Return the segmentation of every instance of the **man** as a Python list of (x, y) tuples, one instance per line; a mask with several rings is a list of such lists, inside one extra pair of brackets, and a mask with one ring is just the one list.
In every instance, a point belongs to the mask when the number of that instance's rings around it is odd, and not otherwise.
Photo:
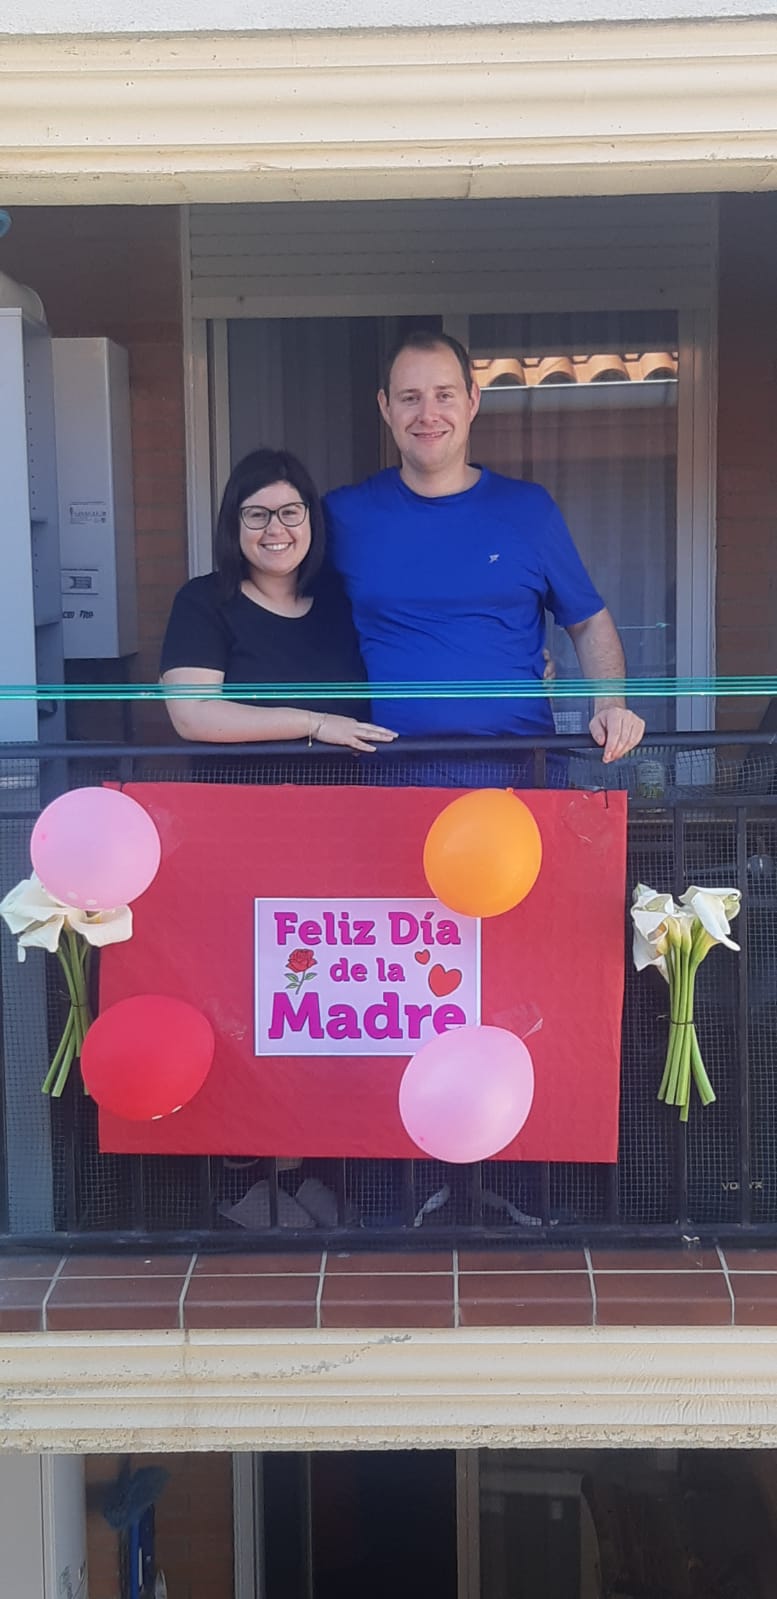
[[(378, 403), (400, 453), (401, 464), (358, 485), (333, 491), (325, 500), (333, 556), (349, 593), (369, 679), (377, 683), (542, 680), (545, 609), (571, 635), (584, 677), (601, 680), (625, 678), (624, 654), (613, 620), (585, 571), (558, 508), (541, 486), (509, 479), (468, 462), (469, 433), (481, 399), (466, 352), (457, 340), (434, 332), (411, 332), (395, 350)], [(545, 734), (554, 731), (548, 698), (449, 698), (442, 695), (421, 700), (380, 700), (380, 719), (402, 734)], [(645, 724), (617, 694), (596, 700), (589, 728), (607, 763), (622, 757), (641, 741)]]

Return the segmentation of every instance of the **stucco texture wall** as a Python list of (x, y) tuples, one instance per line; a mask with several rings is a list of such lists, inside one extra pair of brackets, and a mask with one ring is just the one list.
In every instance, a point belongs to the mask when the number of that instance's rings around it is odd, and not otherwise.
[(203, 33), (372, 29), (510, 26), (555, 24), (767, 17), (777, 15), (777, 0), (261, 0), (223, 0), (219, 8), (204, 7), (201, 0), (150, 0), (145, 4), (126, 5), (122, 0), (31, 0), (21, 9), (13, 0), (0, 0), (0, 34), (98, 34)]

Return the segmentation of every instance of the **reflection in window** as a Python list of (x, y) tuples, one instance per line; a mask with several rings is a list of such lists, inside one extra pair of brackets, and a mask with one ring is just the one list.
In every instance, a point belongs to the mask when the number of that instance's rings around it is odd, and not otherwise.
[[(583, 558), (615, 618), (625, 643), (629, 675), (644, 677), (675, 675), (678, 332), (674, 314), (625, 312), (546, 315), (490, 314), (470, 317), (470, 347), (482, 404), (472, 432), (472, 459), (496, 471), (542, 483), (559, 503)], [(549, 625), (549, 642), (560, 678), (579, 675), (574, 651), (566, 633)], [(674, 726), (674, 701), (650, 700), (639, 706), (652, 730)], [(563, 700), (556, 711), (559, 731), (579, 731), (585, 722), (583, 709)]]

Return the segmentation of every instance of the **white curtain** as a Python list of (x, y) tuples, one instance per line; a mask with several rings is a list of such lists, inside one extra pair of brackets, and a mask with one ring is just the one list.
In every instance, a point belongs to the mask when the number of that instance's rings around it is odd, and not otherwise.
[[(496, 372), (495, 386), (484, 388), (480, 413), (473, 427), (472, 460), (506, 474), (541, 482), (558, 502), (590, 574), (611, 610), (624, 639), (629, 675), (649, 677), (675, 673), (675, 619), (677, 434), (676, 325), (671, 315), (472, 316), (469, 342), (482, 384)], [(574, 652), (566, 633), (549, 625), (548, 640), (560, 677), (578, 675)], [(654, 731), (673, 726), (674, 703), (648, 699), (641, 708)], [(583, 719), (565, 700), (557, 711), (559, 730), (577, 731)]]

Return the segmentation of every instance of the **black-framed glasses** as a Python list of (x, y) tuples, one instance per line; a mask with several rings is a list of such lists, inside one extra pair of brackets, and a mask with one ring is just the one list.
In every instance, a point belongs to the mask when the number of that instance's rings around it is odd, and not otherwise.
[(273, 517), (277, 518), (281, 525), (287, 528), (300, 526), (308, 513), (308, 504), (303, 501), (293, 501), (274, 509), (258, 505), (248, 505), (240, 508), (240, 517), (244, 526), (251, 531), (263, 531), (268, 527)]

